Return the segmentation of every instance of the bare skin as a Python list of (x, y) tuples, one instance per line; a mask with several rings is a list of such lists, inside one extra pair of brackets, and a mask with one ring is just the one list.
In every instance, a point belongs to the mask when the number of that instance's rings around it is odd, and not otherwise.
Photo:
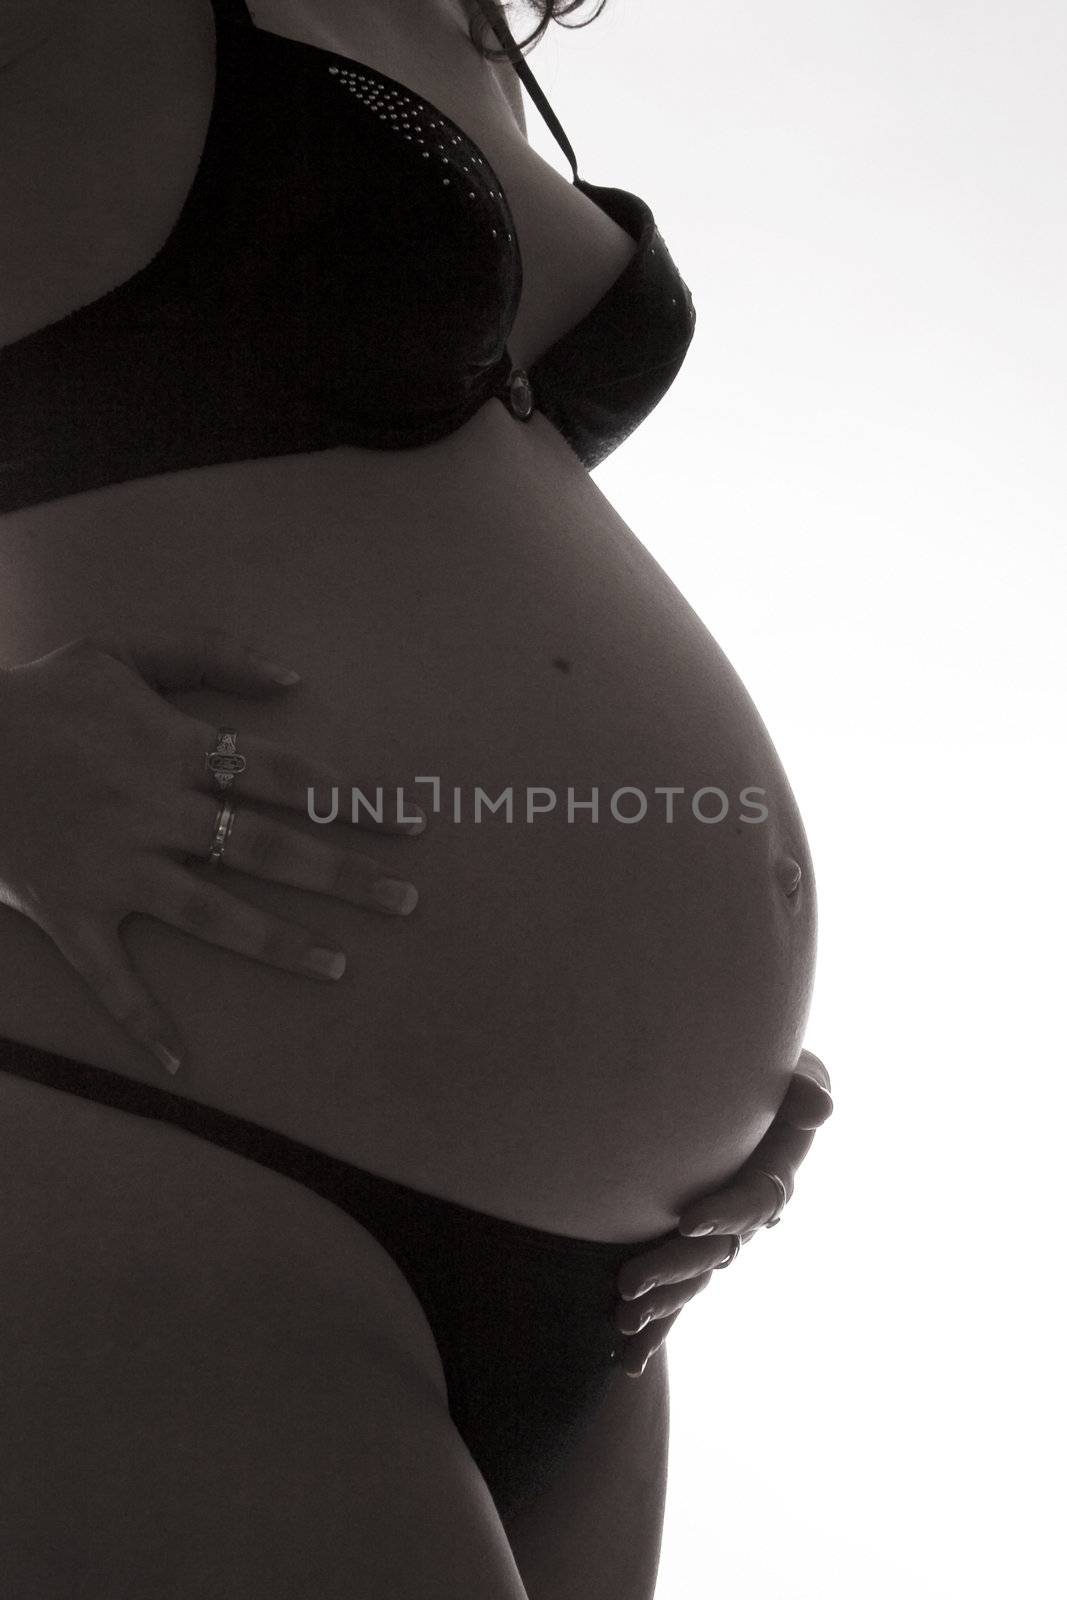
[[(340, 901), (248, 877), (237, 888), (247, 901), (290, 917), (348, 954), (346, 975), (330, 987), (276, 972), (137, 915), (124, 929), (127, 950), (181, 1033), (185, 1063), (170, 1088), (274, 1127), (376, 1172), (504, 1217), (588, 1239), (637, 1240), (671, 1228), (686, 1205), (734, 1173), (770, 1125), (800, 1051), (813, 971), (815, 910), (810, 858), (792, 795), (759, 715), (705, 628), (542, 415), (523, 426), (495, 401), (449, 438), (416, 452), (340, 450), (234, 463), (119, 485), (8, 515), (0, 524), (0, 666), (26, 662), (80, 634), (141, 620), (228, 628), (303, 674), (299, 688), (261, 702), (201, 691), (172, 697), (180, 710), (288, 745), (354, 776), (408, 784), (428, 773), (461, 790), (599, 789), (684, 787), (686, 798), (669, 826), (659, 801), (638, 825), (543, 815), (536, 822), (435, 818), (419, 840), (373, 839), (375, 856), (419, 888), (416, 912), (388, 922)], [(0, 242), (0, 345), (10, 342), (102, 293), (145, 263), (167, 235), (195, 170), (213, 94), (211, 7), (197, 0), (150, 8), (103, 0), (72, 10), (47, 43), (12, 66), (0, 109), (0, 142), (36, 152), (2, 207), (22, 220)], [(529, 149), (517, 120), (511, 72), (478, 59), (457, 6), (442, 0), (394, 19), (388, 5), (261, 0), (256, 25), (343, 52), (403, 81), (467, 130), (501, 177), (517, 222), (526, 287), (509, 348), (527, 366), (587, 313), (626, 264), (633, 241)], [(0, 1033), (143, 1078), (157, 1077), (43, 934), (18, 913), (0, 906)], [(595, 1450), (623, 1449), (651, 1392), (642, 1379)], [(731, 797), (730, 817), (712, 826), (693, 817), (687, 797), (708, 784)], [(645, 1547), (657, 1546), (663, 1480), (645, 1466)], [(45, 1093), (34, 1110), (75, 1147), (80, 1126)], [(766, 790), (767, 822), (744, 824), (737, 799), (747, 786)], [(553, 1519), (528, 1527), (528, 1577)], [(15, 1115), (29, 1103), (0, 1077), (0, 1102)], [(366, 852), (367, 837), (334, 825), (340, 846)], [(627, 1600), (649, 1592), (647, 1578), (609, 1591)], [(634, 1505), (615, 1522), (635, 1537)], [(232, 1182), (209, 1161), (206, 1184)]]
[(305, 1187), (172, 1129), (16, 1079), (7, 1084), (0, 1203), (20, 1224), (0, 1231), (0, 1268), (5, 1284), (4, 1383), (0, 1390), (0, 1534), (5, 1600), (76, 1594), (92, 1600), (215, 1600), (222, 1591), (241, 1600), (392, 1600), (644, 1600), (653, 1593), (667, 1459), (666, 1374), (662, 1351), (640, 1382), (622, 1376), (542, 1500), (503, 1526), (447, 1413), (445, 1380), (431, 1330), (406, 1281), (375, 1239)]

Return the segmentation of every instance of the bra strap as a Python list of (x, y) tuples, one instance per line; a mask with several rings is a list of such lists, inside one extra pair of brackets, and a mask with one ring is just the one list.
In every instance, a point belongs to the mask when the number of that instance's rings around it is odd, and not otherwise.
[(547, 125), (563, 151), (572, 168), (574, 182), (578, 182), (578, 166), (573, 148), (558, 119), (509, 30), (502, 14), (498, 15), (495, 8), (478, 0), (478, 4), (512, 63), (520, 79)]

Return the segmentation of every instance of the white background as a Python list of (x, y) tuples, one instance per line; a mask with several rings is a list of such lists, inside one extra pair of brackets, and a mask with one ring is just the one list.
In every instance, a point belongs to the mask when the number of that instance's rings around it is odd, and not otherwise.
[[(793, 782), (815, 855), (821, 911), (820, 969), (808, 1040), (832, 1073), (837, 1111), (814, 1145), (784, 1224), (754, 1240), (679, 1321), (669, 1343), (673, 1403), (671, 1481), (658, 1600), (997, 1600), (1064, 1595), (1062, 1322), (1056, 1309), (1065, 1248), (1064, 945), (1063, 574), (1067, 239), (1067, 7), (1033, 0), (614, 0), (586, 31), (552, 30), (530, 61), (577, 147), (582, 175), (647, 198), (698, 307), (697, 340), (671, 394), (596, 479), (721, 641), (760, 706)], [(530, 136), (566, 171), (531, 105)]]

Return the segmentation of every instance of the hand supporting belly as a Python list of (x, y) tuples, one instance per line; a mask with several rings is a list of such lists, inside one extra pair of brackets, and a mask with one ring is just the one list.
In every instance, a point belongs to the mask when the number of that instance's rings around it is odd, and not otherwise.
[[(344, 979), (328, 987), (248, 961), (138, 915), (123, 930), (130, 957), (190, 1043), (178, 1088), (419, 1188), (554, 1231), (621, 1240), (663, 1232), (686, 1199), (730, 1175), (768, 1126), (799, 1050), (811, 981), (815, 922), (810, 862), (790, 789), (756, 711), (707, 630), (549, 429), (536, 425), (497, 436), (489, 411), (442, 450), (287, 458), (153, 480), (5, 528), (11, 582), (0, 634), (17, 660), (130, 614), (174, 625), (226, 626), (301, 671), (303, 683), (284, 699), (255, 705), (204, 690), (172, 697), (188, 714), (276, 742), (339, 770), (408, 781), (430, 773), (467, 794), (543, 786), (587, 798), (591, 787), (643, 790), (651, 813), (638, 823), (547, 815), (519, 821), (434, 818), (419, 841), (385, 841), (421, 895), (413, 916), (387, 922), (340, 900), (232, 874), (233, 893), (297, 922), (349, 957)], [(0, 1031), (141, 1075), (122, 1038), (23, 918), (0, 917), (0, 957), (12, 979), (0, 1008)], [(690, 802), (700, 788), (722, 788), (732, 808), (719, 822), (699, 819)], [(741, 792), (766, 790), (767, 820), (741, 821)], [(685, 790), (675, 822), (666, 823), (657, 787)]]

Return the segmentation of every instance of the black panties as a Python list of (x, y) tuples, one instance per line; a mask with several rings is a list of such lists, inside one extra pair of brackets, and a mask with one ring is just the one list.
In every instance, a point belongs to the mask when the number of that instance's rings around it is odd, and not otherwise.
[(0, 1070), (144, 1117), (166, 1122), (296, 1180), (356, 1218), (390, 1254), (419, 1300), (434, 1335), (446, 1379), (450, 1415), (482, 1473), (502, 1517), (539, 1493), (579, 1429), (585, 1425), (623, 1372), (614, 1359), (624, 1339), (614, 1324), (615, 1278), (623, 1262), (659, 1240), (620, 1244), (572, 1238), (499, 1218), (375, 1175), (245, 1119), (100, 1068), (0, 1037)]

